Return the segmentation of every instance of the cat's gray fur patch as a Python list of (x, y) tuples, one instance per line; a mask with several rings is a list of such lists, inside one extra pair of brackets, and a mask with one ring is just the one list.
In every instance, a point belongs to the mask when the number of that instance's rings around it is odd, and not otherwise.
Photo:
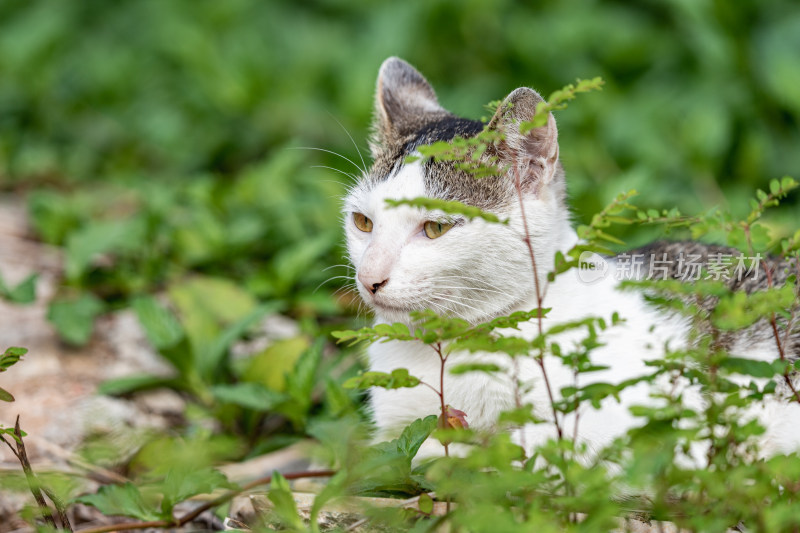
[[(651, 279), (681, 279), (679, 268), (682, 259), (692, 256), (697, 257), (696, 262), (706, 269), (717, 257), (726, 256), (736, 260), (741, 257), (751, 260), (736, 248), (690, 241), (675, 242), (658, 241), (624, 253), (629, 256), (640, 256), (644, 258), (642, 273), (652, 273)], [(765, 290), (771, 287), (782, 287), (792, 274), (798, 275), (797, 265), (783, 259), (770, 256), (764, 256), (758, 266), (758, 275), (754, 276), (734, 270), (729, 273), (728, 279), (721, 280), (732, 290), (748, 293)], [(738, 341), (744, 340), (749, 344), (773, 340), (773, 332), (769, 323), (763, 320), (746, 329), (731, 332), (723, 331), (711, 331), (707, 320), (702, 320), (706, 328), (699, 332), (704, 335), (717, 334), (719, 346), (728, 350)], [(776, 317), (777, 325), (782, 339), (788, 325), (793, 329), (786, 338), (785, 355), (792, 360), (800, 359), (800, 317), (796, 317), (795, 323), (789, 325), (784, 318)], [(712, 313), (718, 302), (717, 298), (709, 297), (701, 301), (692, 302), (700, 307), (704, 313)], [(767, 276), (765, 269), (769, 269), (771, 276)], [(649, 267), (658, 264), (658, 269)]]

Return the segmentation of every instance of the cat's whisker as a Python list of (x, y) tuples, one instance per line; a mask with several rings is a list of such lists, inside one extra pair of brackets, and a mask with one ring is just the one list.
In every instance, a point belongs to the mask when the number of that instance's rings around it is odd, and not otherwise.
[(367, 174), (367, 166), (365, 162), (360, 149), (352, 136), (345, 126), (331, 113), (329, 113), (330, 115), (344, 131), (356, 149), (362, 164), (364, 174)]
[(490, 288), (477, 286), (464, 286), (460, 287), (455, 287), (464, 290), (474, 291), (478, 291), (496, 294), (504, 296), (510, 299), (515, 299), (515, 296), (508, 292), (495, 287)]
[(313, 165), (309, 168), (322, 168), (334, 171), (346, 176), (353, 181), (357, 181), (358, 177), (351, 173), (346, 172), (336, 168), (324, 165)]
[(334, 264), (336, 265), (331, 265), (323, 269), (322, 271), (326, 271), (333, 268), (339, 267), (343, 267), (349, 269), (353, 268), (352, 265), (348, 264)]
[(427, 302), (431, 305), (434, 306), (438, 309), (437, 313), (443, 315), (452, 315), (454, 314), (454, 310), (447, 306), (433, 302)]
[(322, 282), (314, 289), (313, 293), (314, 293), (327, 283), (337, 279), (346, 279), (350, 281), (351, 277), (347, 275), (341, 275), (339, 276), (334, 276), (327, 279)]
[(440, 275), (436, 276), (436, 279), (460, 279), (474, 281), (482, 285), (485, 285), (492, 288), (496, 290), (500, 290), (501, 289), (487, 280), (473, 277), (462, 274), (457, 275)]
[[(484, 304), (487, 302), (484, 300), (473, 298), (458, 294), (449, 294), (449, 296), (453, 297), (470, 301), (476, 302), (480, 304)], [(440, 288), (444, 288), (442, 287), (437, 287)]]
[(335, 291), (334, 290), (333, 296), (343, 296), (349, 294), (356, 298), (356, 301), (359, 307), (364, 303), (359, 299), (361, 298), (357, 298), (358, 294), (356, 289), (352, 287), (341, 287)]
[(436, 289), (452, 289), (466, 291), (466, 292), (473, 291), (480, 291), (496, 293), (502, 295), (512, 297), (507, 293), (503, 292), (492, 289), (488, 289), (479, 287), (457, 286), (445, 286), (436, 284)]
[[(508, 297), (513, 299), (514, 296), (490, 284), (486, 283), (484, 284), (488, 285), (493, 288), (477, 287), (442, 287), (445, 288), (449, 288), (467, 290), (477, 290), (489, 292), (494, 292)], [(473, 278), (469, 278), (456, 276), (442, 277), (441, 276), (433, 279), (434, 283), (440, 279), (468, 279), (482, 283), (484, 281)]]
[(341, 154), (334, 151), (322, 148), (300, 146), (302, 147), (290, 147), (286, 149), (296, 149), (315, 150), (325, 152), (339, 157), (347, 161), (353, 165), (359, 172), (363, 172), (363, 169), (357, 165), (357, 164), (347, 157)]
[(480, 310), (476, 308), (465, 303), (452, 300), (444, 296), (437, 294), (434, 297), (434, 298), (447, 301), (460, 306), (466, 307), (480, 313)]

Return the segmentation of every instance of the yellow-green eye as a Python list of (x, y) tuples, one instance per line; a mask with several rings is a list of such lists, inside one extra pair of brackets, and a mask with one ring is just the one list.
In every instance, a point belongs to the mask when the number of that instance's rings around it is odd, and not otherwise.
[(428, 238), (433, 239), (437, 238), (441, 236), (454, 226), (452, 223), (447, 223), (435, 221), (426, 221), (423, 227), (425, 234)]
[(353, 217), (354, 223), (358, 229), (364, 232), (371, 232), (373, 228), (373, 224), (371, 220), (362, 213), (353, 212)]

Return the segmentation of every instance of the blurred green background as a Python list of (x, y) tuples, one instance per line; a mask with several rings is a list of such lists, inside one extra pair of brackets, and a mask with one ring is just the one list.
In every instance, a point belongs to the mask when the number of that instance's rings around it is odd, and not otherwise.
[[(622, 1), (568, 0), (529, 2), (463, 0), (349, 1), (162, 0), (4, 1), (0, 4), (0, 194), (25, 201), (39, 239), (65, 250), (65, 271), (49, 316), (66, 340), (79, 346), (89, 338), (96, 314), (133, 305), (153, 342), (184, 376), (181, 385), (212, 404), (205, 381), (231, 383), (242, 377), (234, 369), (219, 373), (225, 342), (209, 349), (217, 334), (234, 338), (248, 329), (261, 302), (298, 320), (312, 337), (349, 319), (355, 306), (345, 293), (333, 294), (345, 280), (329, 278), (346, 274), (342, 259), (339, 201), (349, 179), (325, 165), (347, 173), (359, 171), (344, 159), (325, 152), (291, 148), (308, 147), (334, 151), (360, 164), (361, 160), (350, 134), (365, 157), (376, 71), (386, 57), (397, 54), (415, 65), (433, 83), (444, 106), (462, 116), (481, 118), (484, 103), (502, 98), (517, 86), (531, 86), (545, 95), (578, 78), (604, 77), (604, 91), (583, 96), (556, 115), (575, 219), (585, 221), (621, 191), (637, 188), (640, 205), (695, 213), (716, 204), (744, 214), (755, 189), (786, 174), (800, 177), (800, 4), (794, 0), (668, 0)], [(780, 235), (800, 226), (797, 195), (768, 219)], [(632, 246), (655, 236), (653, 229), (630, 227), (620, 233)], [(178, 319), (150, 298), (167, 294)], [(274, 408), (278, 400), (271, 396), (255, 407)]]

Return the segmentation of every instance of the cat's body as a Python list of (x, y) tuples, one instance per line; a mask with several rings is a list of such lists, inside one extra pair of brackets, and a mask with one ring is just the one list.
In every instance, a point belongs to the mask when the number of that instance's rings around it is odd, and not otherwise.
[[(605, 275), (588, 282), (573, 271), (546, 282), (556, 251), (567, 252), (579, 239), (570, 224), (554, 120), (550, 114), (546, 126), (521, 135), (518, 122), (532, 119), (540, 96), (530, 89), (516, 89), (489, 124), (506, 135), (496, 154), (502, 164), (512, 162), (520, 174), (522, 201), (537, 267), (542, 303), (538, 300), (518, 195), (510, 175), (478, 179), (445, 163), (404, 163), (419, 145), (478, 133), (485, 125), (455, 117), (440, 107), (430, 86), (414, 68), (393, 57), (383, 64), (378, 80), (373, 169), (353, 187), (344, 204), (349, 257), (356, 268), (356, 283), (364, 300), (375, 312), (377, 322), (409, 322), (408, 312), (428, 308), (478, 323), (519, 310), (552, 308), (543, 321), (544, 328), (590, 316), (608, 319), (615, 310), (625, 322), (601, 332), (602, 346), (592, 352), (592, 362), (610, 368), (581, 377), (581, 384), (598, 381), (616, 383), (648, 373), (645, 361), (663, 356), (666, 344), (675, 349), (688, 343), (689, 319), (649, 307), (640, 293), (618, 291), (619, 273), (626, 266), (613, 258), (605, 261)], [(465, 412), (472, 428), (491, 431), (500, 413), (515, 404), (511, 359), (498, 354), (452, 353), (448, 365), (467, 361), (494, 362), (510, 371), (502, 374), (469, 373), (457, 376), (444, 374), (446, 403)], [(426, 387), (372, 391), (370, 400), (379, 439), (392, 437), (414, 419), (439, 412), (438, 396)], [(628, 409), (631, 405), (652, 403), (647, 384), (625, 388), (619, 402), (608, 397), (598, 410), (581, 411), (578, 437), (592, 448), (603, 446), (636, 424)], [(394, 341), (373, 344), (368, 351), (370, 370), (389, 372), (400, 367), (429, 383), (439, 383), (440, 361), (432, 349), (420, 343)], [(800, 419), (800, 405), (776, 401), (754, 412), (768, 429), (762, 443), (767, 453), (795, 449), (800, 445), (800, 432), (792, 421)], [(384, 201), (421, 196), (460, 201), (509, 218), (509, 225), (490, 224), (479, 219), (449, 217), (405, 206), (390, 209)], [(518, 359), (517, 376), (531, 387), (521, 401), (532, 404), (538, 418), (553, 420), (542, 370), (531, 357)], [(778, 357), (775, 340), (766, 334), (727, 339), (732, 353), (743, 350), (749, 358), (772, 361)], [(551, 391), (576, 384), (573, 372), (552, 358), (544, 358)], [(521, 438), (528, 447), (555, 436), (554, 424), (527, 425)], [(536, 321), (521, 324), (521, 335), (533, 340), (539, 331)], [(424, 456), (442, 454), (442, 445), (430, 439), (421, 452)], [(562, 333), (557, 340), (568, 348), (583, 332)], [(800, 355), (800, 336), (794, 335), (788, 346), (792, 358)], [(574, 414), (560, 421), (566, 431), (573, 432)], [(694, 391), (686, 390), (691, 401), (699, 405), (703, 399)], [(660, 277), (678, 277), (674, 270), (664, 271)], [(665, 246), (662, 253), (676, 254), (676, 249)], [(429, 232), (430, 222), (441, 222)]]

